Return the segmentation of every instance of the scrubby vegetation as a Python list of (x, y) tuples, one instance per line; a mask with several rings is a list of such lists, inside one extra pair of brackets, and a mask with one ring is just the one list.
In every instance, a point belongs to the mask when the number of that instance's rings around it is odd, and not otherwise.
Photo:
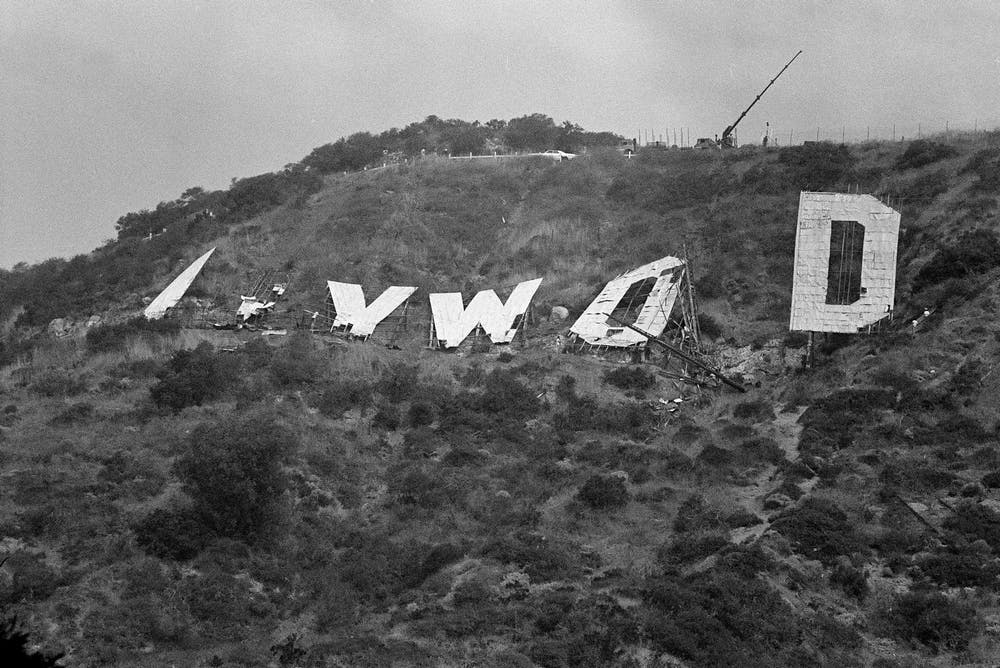
[[(238, 180), (225, 192), (188, 191), (178, 200), (119, 220), (119, 239), (89, 256), (0, 272), (0, 607), (24, 629), (6, 637), (70, 666), (210, 666), (457, 665), (496, 666), (815, 666), (992, 665), (998, 662), (995, 600), (1000, 588), (1000, 457), (997, 453), (997, 331), (996, 144), (943, 140), (850, 146), (823, 143), (769, 150), (641, 152), (630, 160), (600, 147), (615, 138), (537, 116), (479, 125), (434, 118), (380, 135), (360, 133), (323, 146), (281, 172)], [(896, 320), (877, 335), (819, 337), (814, 367), (798, 368), (803, 338), (786, 332), (797, 190), (855, 185), (905, 198)], [(578, 314), (605, 280), (642, 261), (680, 252), (686, 238), (695, 273), (703, 356), (744, 379), (746, 394), (677, 379), (658, 350), (643, 360), (561, 353), (566, 323), (546, 318), (556, 305)], [(427, 350), (427, 314), (413, 301), (406, 329), (365, 343), (311, 333), (300, 312), (322, 305), (326, 278), (363, 282), (368, 298), (392, 283), (467, 294), (534, 277), (544, 277), (524, 338), (503, 349), (480, 340), (451, 352)], [(226, 310), (248, 276), (268, 268), (290, 273), (296, 290), (285, 333), (182, 327), (181, 317), (152, 322), (134, 317), (165, 279), (210, 243), (220, 259), (196, 287), (198, 305)], [(499, 140), (505, 149), (589, 147), (574, 161), (448, 162), (428, 154), (488, 150)], [(54, 316), (76, 321), (67, 331), (44, 332)], [(384, 161), (394, 167), (353, 173)]]

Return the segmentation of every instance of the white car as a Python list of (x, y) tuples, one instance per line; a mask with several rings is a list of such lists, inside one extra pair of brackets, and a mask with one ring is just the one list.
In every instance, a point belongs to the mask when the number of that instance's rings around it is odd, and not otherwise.
[(558, 150), (547, 150), (542, 153), (543, 156), (551, 158), (555, 160), (563, 161), (572, 159), (576, 157), (576, 154), (568, 153)]

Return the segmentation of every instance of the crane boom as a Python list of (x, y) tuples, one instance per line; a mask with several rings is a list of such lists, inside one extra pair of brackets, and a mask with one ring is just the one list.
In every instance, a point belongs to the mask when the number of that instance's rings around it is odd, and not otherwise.
[(799, 50), (757, 96), (753, 102), (744, 110), (737, 120), (726, 128), (723, 133), (720, 142), (723, 147), (733, 147), (732, 132), (739, 123), (747, 114), (754, 105), (760, 100), (763, 95), (803, 51)]

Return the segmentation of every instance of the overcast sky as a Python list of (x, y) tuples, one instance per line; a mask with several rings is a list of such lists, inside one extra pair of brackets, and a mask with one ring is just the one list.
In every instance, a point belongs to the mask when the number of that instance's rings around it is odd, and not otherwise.
[(123, 214), (177, 198), (187, 187), (224, 188), (232, 179), (276, 170), (305, 156), (314, 147), (363, 129), (376, 133), (434, 115), (480, 121), (539, 112), (595, 130), (611, 130), (630, 137), (688, 127), (692, 137), (719, 134), (800, 48), (804, 52), (740, 125), (742, 140), (758, 139), (767, 120), (780, 140), (824, 137), (888, 135), (894, 123), (900, 136), (951, 128), (994, 127), (1000, 123), (1000, 3), (984, 1), (782, 2), (488, 1), (371, 2), (360, 0), (199, 2), (178, 0), (98, 2), (0, 0), (0, 267), (87, 252), (114, 235), (114, 222)]

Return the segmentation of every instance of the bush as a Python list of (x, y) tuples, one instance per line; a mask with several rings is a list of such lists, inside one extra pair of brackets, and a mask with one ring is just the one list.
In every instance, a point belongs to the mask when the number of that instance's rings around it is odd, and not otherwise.
[(957, 508), (955, 513), (946, 517), (942, 523), (943, 528), (961, 535), (968, 541), (983, 540), (994, 550), (1000, 552), (1000, 514), (988, 507), (980, 504), (970, 503), (965, 503)]
[(45, 563), (44, 553), (40, 554), (30, 553), (26, 551), (16, 551), (4, 556), (5, 568), (12, 574), (8, 579), (0, 584), (0, 605), (42, 601), (50, 597), (63, 582), (59, 574)]
[(202, 523), (197, 515), (189, 509), (156, 509), (133, 527), (138, 545), (148, 554), (165, 559), (180, 561), (192, 559), (212, 540), (213, 532)]
[(861, 432), (873, 422), (878, 411), (895, 407), (896, 392), (891, 389), (882, 388), (872, 389), (859, 389), (849, 388), (837, 391), (816, 401), (805, 411), (800, 419), (803, 427), (799, 442), (800, 453), (811, 455), (827, 455), (834, 451), (850, 447)]
[(920, 140), (910, 142), (903, 154), (898, 157), (895, 162), (895, 169), (899, 170), (917, 168), (957, 155), (957, 151), (954, 147), (928, 140)]
[(761, 572), (771, 572), (778, 564), (757, 545), (731, 545), (722, 549), (718, 563), (718, 569), (729, 571), (745, 579), (751, 579)]
[(727, 180), (721, 172), (712, 172), (692, 166), (678, 173), (670, 174), (645, 165), (638, 168), (628, 170), (614, 179), (606, 192), (606, 197), (615, 202), (637, 206), (661, 213), (712, 200), (727, 188)]
[(627, 434), (634, 439), (641, 440), (647, 437), (655, 429), (657, 422), (656, 414), (640, 402), (624, 402), (620, 404), (601, 404), (591, 397), (578, 397), (569, 403), (565, 411), (556, 414), (553, 419), (553, 426), (558, 430), (574, 431), (593, 430), (616, 434)]
[(618, 368), (605, 372), (603, 376), (604, 382), (624, 390), (645, 390), (656, 386), (656, 379), (653, 374), (645, 371), (640, 367), (618, 367)]
[(702, 337), (711, 340), (717, 339), (723, 335), (723, 331), (722, 327), (715, 318), (706, 313), (699, 312), (697, 316), (699, 332)]
[(753, 464), (759, 464), (763, 463), (778, 464), (786, 460), (785, 452), (782, 449), (774, 440), (767, 438), (753, 438), (742, 442), (738, 447), (739, 459), (740, 463)]
[(598, 474), (590, 477), (578, 491), (577, 498), (588, 506), (594, 509), (606, 509), (624, 506), (628, 503), (629, 495), (623, 480), (618, 477)]
[(45, 397), (59, 397), (76, 395), (86, 391), (87, 387), (86, 382), (81, 378), (74, 376), (71, 372), (64, 370), (49, 369), (40, 374), (28, 387), (30, 391)]
[(746, 509), (741, 507), (724, 518), (725, 525), (731, 528), (737, 528), (754, 526), (763, 523), (762, 519), (754, 513)]
[(56, 668), (61, 665), (62, 654), (49, 655), (29, 650), (30, 636), (19, 628), (16, 618), (11, 618), (0, 621), (0, 665), (21, 668)]
[(995, 193), (1000, 187), (1000, 148), (990, 147), (976, 152), (963, 169), (962, 173), (973, 173), (979, 178), (974, 187), (974, 191)]
[(963, 651), (979, 629), (980, 624), (974, 608), (968, 604), (952, 600), (937, 592), (926, 592), (912, 591), (899, 596), (886, 612), (891, 634), (896, 637), (921, 642), (936, 652), (945, 649), (955, 651)]
[(480, 556), (497, 559), (499, 562), (517, 565), (535, 582), (547, 582), (557, 580), (571, 580), (581, 573), (579, 566), (570, 556), (572, 546), (554, 540), (550, 540), (538, 533), (519, 530), (510, 534), (491, 540), (480, 549)]
[(558, 379), (555, 391), (556, 396), (561, 400), (568, 403), (572, 403), (577, 399), (576, 388), (576, 378), (568, 374), (564, 374)]
[(156, 407), (169, 409), (176, 413), (189, 406), (200, 405), (205, 401), (218, 398), (231, 386), (236, 377), (236, 369), (230, 360), (223, 359), (214, 352), (210, 344), (204, 342), (192, 350), (181, 350), (175, 353), (157, 374), (159, 381), (150, 388), (150, 396)]
[(69, 405), (52, 418), (50, 423), (54, 425), (64, 426), (86, 421), (92, 417), (95, 413), (94, 406), (89, 402), (80, 402)]
[(798, 146), (780, 148), (778, 161), (785, 169), (788, 180), (796, 189), (813, 191), (831, 189), (849, 177), (853, 171), (855, 160), (848, 147), (842, 144), (838, 145), (826, 141)]
[(984, 487), (993, 489), (1000, 488), (1000, 470), (996, 470), (984, 475), (981, 482)]
[(669, 541), (660, 547), (657, 552), (657, 559), (662, 565), (670, 567), (686, 565), (696, 562), (717, 552), (730, 544), (728, 537), (721, 533), (711, 532), (697, 535), (685, 534)]
[(855, 533), (854, 524), (841, 509), (832, 502), (822, 498), (810, 497), (799, 507), (784, 512), (771, 526), (791, 540), (797, 552), (811, 559), (817, 559), (828, 565), (834, 564), (839, 556), (847, 556), (857, 553), (865, 553), (867, 549), (860, 536)]
[(414, 365), (409, 365), (402, 363), (394, 363), (381, 375), (376, 385), (376, 390), (386, 399), (397, 404), (413, 397), (416, 393), (418, 382), (418, 367)]
[(672, 525), (674, 531), (679, 533), (721, 529), (725, 528), (725, 524), (716, 510), (707, 506), (703, 497), (697, 494), (692, 494), (683, 501), (678, 509), (677, 514)]
[(401, 421), (401, 417), (399, 409), (396, 405), (388, 403), (380, 403), (372, 419), (372, 426), (378, 429), (393, 431), (399, 428)]
[(150, 320), (143, 316), (139, 316), (120, 323), (110, 324), (100, 324), (89, 329), (86, 334), (85, 339), (89, 351), (95, 353), (108, 352), (119, 349), (131, 340), (138, 338), (150, 339), (159, 336), (178, 334), (181, 328), (179, 320), (165, 318)]
[(972, 394), (980, 387), (983, 376), (989, 371), (981, 360), (975, 359), (964, 362), (956, 371), (950, 380), (950, 390), (960, 396), (968, 396)]
[(536, 414), (540, 407), (539, 401), (534, 391), (519, 381), (514, 373), (499, 369), (493, 371), (487, 376), (484, 389), (474, 407), (479, 411), (503, 416), (510, 419), (526, 419)]
[(763, 400), (758, 400), (754, 401), (741, 402), (735, 406), (733, 412), (734, 418), (742, 420), (748, 420), (754, 422), (761, 422), (770, 421), (775, 419), (775, 414), (771, 404)]
[(734, 457), (732, 452), (727, 449), (709, 443), (703, 447), (697, 456), (698, 460), (712, 467), (726, 467), (734, 462)]
[(270, 372), (274, 380), (279, 386), (294, 387), (309, 384), (321, 378), (325, 361), (315, 349), (311, 336), (307, 330), (302, 330), (292, 335), (283, 347), (273, 354), (270, 364)]
[(435, 409), (433, 405), (427, 402), (421, 401), (415, 401), (410, 406), (407, 412), (407, 421), (411, 427), (419, 427), (429, 425), (433, 423), (435, 418)]
[(370, 404), (372, 396), (372, 387), (361, 380), (342, 379), (328, 383), (323, 389), (316, 402), (316, 406), (320, 413), (327, 417), (336, 419), (342, 417), (346, 411), (356, 407), (364, 408)]
[(424, 458), (432, 456), (437, 449), (443, 445), (443, 441), (437, 435), (434, 430), (427, 426), (423, 426), (406, 431), (403, 438), (403, 452), (407, 459)]
[(942, 585), (954, 587), (987, 587), (996, 588), (1000, 583), (1000, 563), (984, 550), (978, 550), (967, 546), (959, 547), (953, 546), (949, 549), (941, 549), (920, 559), (918, 563), (922, 572), (933, 581)]
[[(722, 281), (716, 272), (710, 272), (698, 278), (694, 283), (694, 288), (698, 297), (706, 299), (713, 299), (721, 297), (725, 295), (726, 291)], [(699, 327), (702, 324), (701, 315), (699, 312)], [(712, 319), (706, 314), (706, 319)]]
[(194, 509), (206, 524), (221, 535), (251, 542), (262, 537), (281, 501), (287, 482), (282, 467), (283, 459), (297, 447), (297, 439), (286, 427), (275, 422), (274, 416), (264, 414), (240, 418), (228, 418), (218, 422), (201, 424), (193, 430), (180, 457), (175, 464), (175, 470), (184, 484), (184, 489), (194, 502)]
[(760, 579), (741, 577), (735, 572), (711, 570), (686, 579), (668, 576), (650, 582), (643, 593), (643, 598), (651, 609), (645, 620), (645, 637), (656, 651), (669, 653), (694, 665), (728, 666), (800, 665), (796, 662), (781, 661), (779, 655), (782, 650), (798, 642), (801, 630), (800, 622), (778, 592)]
[(844, 591), (847, 595), (862, 601), (866, 596), (868, 592), (867, 576), (863, 570), (854, 568), (847, 564), (840, 563), (835, 567), (830, 576), (830, 583)]
[(918, 292), (929, 286), (937, 284), (951, 278), (962, 278), (972, 274), (984, 273), (1000, 265), (1000, 239), (994, 231), (989, 229), (978, 229), (964, 233), (955, 244), (940, 249), (917, 273), (913, 281), (912, 292)]
[(449, 501), (447, 490), (440, 476), (434, 471), (416, 467), (404, 467), (390, 474), (387, 490), (397, 504), (411, 505), (427, 509), (439, 508)]

